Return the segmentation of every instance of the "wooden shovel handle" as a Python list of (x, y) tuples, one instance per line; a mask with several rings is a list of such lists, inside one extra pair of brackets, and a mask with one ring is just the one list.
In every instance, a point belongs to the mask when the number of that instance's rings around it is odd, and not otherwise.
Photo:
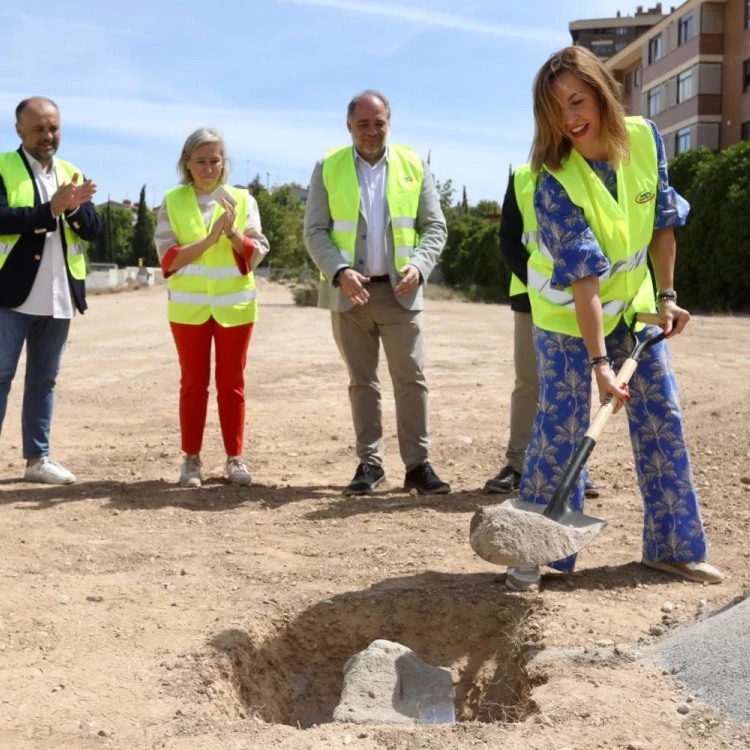
[[(597, 442), (606, 423), (613, 412), (617, 402), (611, 394), (606, 399), (593, 418), (587, 431), (586, 436), (591, 438)], [(624, 361), (624, 362), (616, 377), (618, 384), (628, 384), (637, 368), (637, 359), (630, 357)], [(652, 325), (661, 326), (663, 322), (661, 317), (656, 313), (645, 313), (639, 312), (636, 316), (636, 322)]]
[(636, 314), (636, 322), (651, 325), (661, 326), (664, 322), (658, 313), (642, 313), (640, 312)]
[[(617, 401), (610, 393), (607, 397), (596, 413), (585, 435), (597, 442), (606, 423), (612, 414), (616, 405)], [(627, 384), (637, 369), (637, 360), (628, 357), (624, 362), (616, 377), (618, 384)]]

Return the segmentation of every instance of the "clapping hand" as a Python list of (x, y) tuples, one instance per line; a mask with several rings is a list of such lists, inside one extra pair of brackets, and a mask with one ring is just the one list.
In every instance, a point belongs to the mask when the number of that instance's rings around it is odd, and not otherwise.
[(90, 179), (85, 181), (79, 186), (76, 184), (79, 178), (79, 173), (74, 173), (72, 180), (73, 188), (71, 196), (66, 206), (66, 210), (71, 211), (76, 209), (82, 204), (90, 201), (97, 190), (96, 184)]
[(236, 219), (236, 211), (234, 206), (226, 199), (221, 199), (221, 204), (224, 209), (222, 230), (227, 237), (231, 238), (234, 233), (234, 223)]

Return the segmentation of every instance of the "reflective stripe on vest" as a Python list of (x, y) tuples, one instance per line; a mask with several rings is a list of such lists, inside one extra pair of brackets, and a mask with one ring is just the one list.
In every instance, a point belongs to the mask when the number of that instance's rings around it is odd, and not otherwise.
[(189, 264), (175, 272), (175, 275), (193, 276), (206, 277), (210, 279), (216, 279), (239, 278), (243, 276), (237, 266), (227, 267), (210, 268), (200, 264)]
[[(196, 325), (200, 325), (212, 317), (223, 327), (232, 327), (253, 322), (257, 319), (257, 302), (253, 273), (242, 274), (237, 266), (234, 249), (223, 233), (218, 242), (189, 264), (172, 274), (168, 280), (168, 317), (171, 322)], [(194, 188), (188, 185), (169, 191), (166, 195), (166, 205), (170, 223), (181, 247), (205, 239), (214, 223), (224, 211), (217, 201), (208, 228), (203, 219)], [(242, 233), (247, 222), (249, 195), (246, 190), (224, 185), (237, 202), (235, 228)]]
[[(33, 179), (18, 151), (0, 154), (0, 172), (6, 191), (8, 207), (21, 208), (34, 206), (34, 186)], [(86, 272), (85, 259), (79, 236), (67, 225), (67, 220), (63, 218), (64, 244), (68, 269), (72, 277), (77, 280), (85, 280)], [(79, 173), (79, 183), (83, 175), (75, 166), (56, 157), (54, 163), (58, 187), (71, 182), (74, 174)], [(0, 235), (0, 270), (4, 265), (8, 256), (22, 235)]]
[[(532, 172), (529, 164), (524, 164), (515, 170), (513, 176), (516, 201), (522, 217), (523, 227), (522, 241), (530, 256), (537, 248), (538, 238), (536, 217), (533, 202), (533, 198), (537, 180), (537, 176)], [(512, 274), (509, 292), (509, 296), (516, 296), (527, 292), (526, 286), (516, 275)]]
[[(409, 263), (419, 240), (416, 228), (416, 220), (424, 172), (422, 161), (409, 147), (388, 145), (386, 193), (385, 194), (393, 239), (395, 267), (399, 272), (403, 266)], [(328, 193), (329, 209), (332, 219), (330, 235), (332, 241), (342, 255), (342, 261), (353, 268), (360, 210), (361, 192), (356, 167), (353, 146), (330, 150), (323, 163), (323, 180)]]
[[(650, 126), (640, 117), (627, 117), (626, 121), (631, 159), (617, 167), (618, 201), (614, 200), (604, 184), (584, 159), (574, 150), (559, 170), (553, 173), (573, 203), (581, 209), (602, 250), (611, 263), (609, 269), (599, 277), (599, 295), (602, 303), (604, 334), (609, 335), (623, 316), (629, 325), (635, 313), (653, 311), (655, 303), (652, 282), (648, 267), (648, 249), (653, 233), (658, 182), (658, 169), (655, 140)], [(540, 240), (529, 261), (528, 291), (535, 325), (542, 329), (580, 337), (571, 288), (556, 290), (551, 287), (554, 260), (549, 250)]]
[(256, 298), (256, 289), (251, 289), (237, 293), (211, 297), (207, 294), (181, 292), (170, 289), (168, 291), (168, 298), (170, 302), (191, 305), (209, 305), (214, 308), (225, 307), (242, 304), (254, 301)]

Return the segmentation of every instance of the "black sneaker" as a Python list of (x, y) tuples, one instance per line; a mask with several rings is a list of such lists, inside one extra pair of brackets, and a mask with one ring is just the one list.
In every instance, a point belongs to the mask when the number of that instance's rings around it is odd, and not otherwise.
[(585, 498), (593, 499), (600, 497), (601, 492), (599, 486), (593, 480), (587, 479), (585, 486), (584, 494)]
[(415, 489), (421, 494), (446, 494), (450, 492), (450, 485), (439, 479), (429, 461), (417, 466), (406, 472), (404, 486), (406, 490)]
[(358, 466), (353, 479), (345, 489), (343, 494), (347, 496), (356, 495), (368, 495), (385, 480), (385, 473), (383, 468), (363, 462)]
[(516, 490), (520, 487), (521, 474), (514, 469), (511, 465), (506, 465), (495, 477), (487, 481), (484, 487), (485, 492), (507, 494)]

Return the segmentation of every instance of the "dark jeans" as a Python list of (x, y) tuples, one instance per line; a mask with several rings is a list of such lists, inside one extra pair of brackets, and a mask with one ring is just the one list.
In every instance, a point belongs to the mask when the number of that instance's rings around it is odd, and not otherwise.
[(22, 432), (23, 454), (25, 459), (36, 459), (49, 455), (49, 439), (54, 400), (56, 380), (66, 343), (70, 324), (70, 319), (56, 319), (50, 316), (35, 316), (0, 308), (0, 435), (5, 417), (8, 397), (23, 347), (26, 342), (26, 368), (22, 414)]

